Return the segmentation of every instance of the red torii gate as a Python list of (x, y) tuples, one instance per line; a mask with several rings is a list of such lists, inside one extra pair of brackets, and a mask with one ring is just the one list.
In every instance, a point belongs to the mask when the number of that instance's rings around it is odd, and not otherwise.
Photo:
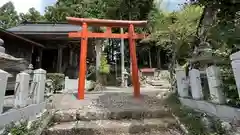
[[(129, 40), (130, 55), (131, 59), (132, 67), (132, 80), (134, 88), (134, 96), (139, 98), (140, 94), (140, 86), (138, 74), (138, 68), (136, 54), (136, 50), (135, 39), (140, 39), (145, 37), (145, 35), (143, 34), (136, 34), (134, 31), (134, 27), (142, 27), (146, 26), (147, 22), (148, 21), (133, 21), (115, 20), (95, 19), (81, 18), (67, 17), (68, 23), (82, 26), (82, 31), (80, 32), (70, 32), (69, 35), (70, 38), (81, 38), (81, 46), (79, 72), (78, 94), (78, 99), (84, 99), (85, 78), (86, 76), (86, 64), (87, 48), (87, 44), (88, 38), (124, 38), (124, 39), (128, 38)], [(97, 33), (89, 32), (87, 28), (89, 26), (102, 26), (107, 27), (107, 28), (106, 32), (102, 33)], [(114, 27), (127, 27), (128, 29), (128, 33), (122, 34), (118, 34), (112, 33), (111, 29)]]

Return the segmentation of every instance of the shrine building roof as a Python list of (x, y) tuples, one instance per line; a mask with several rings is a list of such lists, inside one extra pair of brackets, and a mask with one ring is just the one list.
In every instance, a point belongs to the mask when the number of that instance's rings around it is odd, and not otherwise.
[(51, 22), (24, 22), (19, 25), (18, 26), (7, 29), (7, 31), (9, 31), (20, 36), (39, 42), (45, 45), (46, 43), (41, 41), (53, 42), (57, 42), (61, 43), (62, 41), (66, 41), (66, 42), (70, 41), (74, 41), (77, 39), (69, 39), (68, 34), (70, 32), (76, 32), (81, 30), (81, 26), (80, 26), (69, 24), (66, 22), (55, 23)]
[(60, 23), (42, 22), (24, 22), (19, 25), (18, 26), (7, 29), (7, 30), (16, 34), (50, 34), (48, 33), (56, 34), (67, 34), (69, 32), (73, 32), (80, 31), (81, 29), (81, 27), (77, 25), (73, 25), (66, 23)]
[(45, 48), (44, 47), (43, 45), (39, 43), (23, 37), (13, 33), (4, 29), (0, 28), (0, 38), (2, 38), (4, 40), (16, 40), (17, 43), (17, 41), (24, 42), (26, 43), (26, 45), (38, 46), (39, 47)]

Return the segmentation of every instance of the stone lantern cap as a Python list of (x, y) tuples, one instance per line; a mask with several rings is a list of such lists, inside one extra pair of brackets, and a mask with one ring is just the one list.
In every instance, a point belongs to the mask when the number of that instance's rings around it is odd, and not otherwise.
[(0, 53), (0, 62), (3, 61), (9, 61), (7, 60), (12, 61), (20, 61), (24, 59), (22, 58), (17, 58), (5, 53), (1, 52)]

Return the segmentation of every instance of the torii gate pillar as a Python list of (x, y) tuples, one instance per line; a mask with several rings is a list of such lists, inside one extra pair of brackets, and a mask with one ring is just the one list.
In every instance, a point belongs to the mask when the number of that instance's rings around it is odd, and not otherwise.
[[(87, 48), (87, 44), (88, 38), (128, 38), (129, 40), (129, 44), (130, 54), (132, 66), (132, 80), (134, 88), (134, 97), (139, 97), (140, 95), (140, 86), (138, 73), (138, 69), (136, 51), (135, 39), (140, 39), (145, 37), (145, 35), (143, 34), (136, 34), (134, 31), (134, 27), (141, 27), (146, 26), (147, 22), (148, 21), (131, 21), (115, 20), (95, 19), (79, 18), (67, 17), (67, 19), (70, 24), (81, 25), (82, 27), (82, 31), (80, 32), (73, 32), (69, 33), (69, 37), (72, 38), (81, 38), (81, 48), (79, 66), (79, 73), (78, 94), (78, 99), (84, 99), (85, 80), (86, 74), (86, 66)], [(88, 31), (88, 26), (102, 26), (107, 27), (107, 31), (104, 33), (93, 33)], [(128, 29), (128, 33), (122, 34), (111, 33), (111, 28), (113, 27), (127, 27)]]

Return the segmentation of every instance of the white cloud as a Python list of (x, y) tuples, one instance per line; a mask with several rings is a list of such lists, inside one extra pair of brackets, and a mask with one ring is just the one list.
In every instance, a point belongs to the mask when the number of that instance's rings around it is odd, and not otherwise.
[(36, 10), (41, 11), (41, 4), (42, 6), (41, 1), (43, 0), (0, 0), (0, 6), (1, 6), (6, 3), (10, 1), (12, 1), (14, 5), (17, 12), (20, 13), (24, 13), (28, 12), (28, 9), (34, 7)]

